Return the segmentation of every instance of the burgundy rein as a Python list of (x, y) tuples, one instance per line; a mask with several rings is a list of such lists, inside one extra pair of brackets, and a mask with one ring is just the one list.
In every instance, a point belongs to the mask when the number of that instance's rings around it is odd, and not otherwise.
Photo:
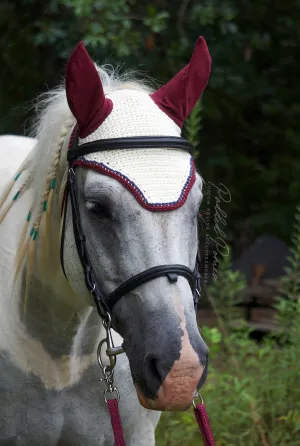
[(118, 399), (114, 398), (116, 399), (113, 399), (107, 400), (107, 404), (110, 415), (112, 428), (114, 437), (115, 445), (116, 446), (126, 446), (126, 442), (125, 442), (123, 430), (118, 405)]
[(204, 443), (204, 446), (215, 446), (215, 442), (214, 439), (209, 420), (208, 414), (204, 404), (202, 400), (200, 404), (195, 405), (193, 402), (194, 409), (194, 413), (199, 426), (200, 431), (202, 435)]
[[(204, 443), (204, 446), (215, 446), (215, 443), (209, 420), (207, 412), (201, 397), (201, 402), (197, 405), (193, 402), (194, 409), (194, 413), (199, 426), (200, 431), (202, 435)], [(112, 428), (115, 442), (115, 446), (126, 446), (118, 405), (118, 399), (113, 399), (107, 400), (108, 409), (110, 414)]]

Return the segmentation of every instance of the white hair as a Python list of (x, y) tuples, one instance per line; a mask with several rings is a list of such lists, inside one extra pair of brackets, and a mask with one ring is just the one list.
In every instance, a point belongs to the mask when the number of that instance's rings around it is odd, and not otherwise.
[[(20, 182), (17, 198), (21, 196), (26, 189), (30, 187), (33, 191), (32, 205), (28, 215), (27, 222), (24, 222), (24, 227), (17, 256), (17, 273), (28, 251), (33, 252), (32, 242), (37, 238), (41, 223), (46, 221), (42, 232), (46, 232), (47, 222), (51, 209), (54, 188), (56, 187), (56, 179), (58, 167), (66, 137), (74, 126), (76, 121), (70, 110), (68, 105), (64, 86), (60, 86), (55, 89), (43, 94), (37, 98), (35, 107), (37, 116), (30, 135), (37, 139), (36, 145), (19, 168), (15, 176)], [(100, 67), (95, 65), (101, 79), (105, 95), (120, 89), (133, 89), (149, 93), (153, 91), (154, 82), (149, 78), (138, 81), (136, 72), (130, 71), (120, 74), (118, 66), (116, 69), (108, 65)], [(6, 200), (16, 181), (12, 180), (0, 202), (0, 222), (4, 219), (16, 198), (7, 204)], [(26, 242), (26, 235), (29, 235)], [(6, 207), (2, 208), (4, 203)]]
[[(19, 189), (19, 197), (30, 184), (34, 191), (34, 198), (31, 212), (33, 219), (33, 225), (36, 231), (38, 231), (43, 213), (46, 210), (48, 198), (51, 190), (55, 185), (55, 181), (57, 169), (64, 141), (66, 136), (75, 124), (75, 119), (70, 110), (67, 101), (65, 88), (61, 86), (38, 97), (36, 104), (37, 117), (32, 127), (31, 136), (37, 139), (37, 143), (20, 168), (18, 173), (22, 174), (26, 172), (26, 179), (21, 185)], [(101, 79), (104, 91), (106, 95), (114, 91), (122, 89), (133, 89), (151, 93), (153, 89), (150, 84), (154, 82), (149, 79), (145, 80), (137, 80), (137, 73), (132, 71), (128, 71), (123, 74), (119, 73), (119, 68), (114, 69), (112, 66), (108, 65), (100, 67), (96, 66), (97, 70)]]

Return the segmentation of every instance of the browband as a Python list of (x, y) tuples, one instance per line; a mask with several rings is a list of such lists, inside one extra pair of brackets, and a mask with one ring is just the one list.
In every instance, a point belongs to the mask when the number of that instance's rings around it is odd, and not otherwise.
[(109, 150), (122, 149), (165, 148), (179, 149), (188, 151), (191, 154), (193, 154), (193, 144), (181, 137), (161, 136), (157, 136), (153, 137), (149, 136), (137, 137), (115, 138), (98, 140), (77, 146), (76, 136), (74, 143), (76, 144), (72, 144), (72, 148), (68, 151), (67, 160), (71, 162), (82, 156), (95, 152), (105, 151)]

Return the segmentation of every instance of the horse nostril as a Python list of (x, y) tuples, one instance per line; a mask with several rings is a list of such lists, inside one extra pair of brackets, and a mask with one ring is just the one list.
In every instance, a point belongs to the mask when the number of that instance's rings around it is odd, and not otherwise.
[(158, 363), (157, 359), (153, 357), (154, 358), (149, 358), (148, 363), (149, 371), (151, 375), (157, 379), (161, 380), (161, 376), (158, 369)]

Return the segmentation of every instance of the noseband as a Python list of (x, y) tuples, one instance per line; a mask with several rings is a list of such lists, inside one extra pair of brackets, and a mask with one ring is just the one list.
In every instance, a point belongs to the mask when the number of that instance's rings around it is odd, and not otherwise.
[(87, 288), (93, 296), (96, 307), (101, 318), (105, 321), (107, 313), (111, 314), (114, 306), (122, 297), (141, 285), (157, 278), (165, 276), (170, 283), (176, 283), (178, 276), (182, 276), (186, 278), (190, 285), (193, 295), (195, 310), (197, 310), (197, 305), (200, 294), (200, 279), (199, 266), (200, 258), (198, 249), (194, 272), (184, 265), (177, 264), (169, 265), (161, 265), (150, 268), (132, 277), (122, 284), (115, 290), (107, 296), (103, 294), (97, 285), (96, 281), (86, 244), (86, 239), (82, 228), (79, 207), (74, 161), (80, 157), (90, 153), (108, 150), (140, 148), (149, 149), (154, 148), (173, 148), (187, 151), (192, 154), (193, 150), (193, 145), (185, 139), (180, 137), (139, 137), (106, 139), (88, 143), (78, 146), (78, 135), (76, 134), (67, 158), (69, 165), (64, 204), (62, 233), (60, 254), (62, 267), (65, 275), (64, 262), (64, 246), (65, 230), (68, 198), (70, 198), (72, 213), (73, 228), (76, 246), (84, 273), (85, 283)]

